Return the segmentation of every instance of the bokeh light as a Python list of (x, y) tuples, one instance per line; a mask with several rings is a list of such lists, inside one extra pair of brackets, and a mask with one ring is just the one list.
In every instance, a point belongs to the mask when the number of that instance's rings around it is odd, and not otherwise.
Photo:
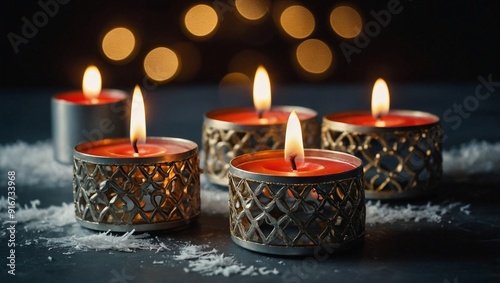
[(178, 57), (174, 51), (168, 48), (164, 47), (159, 47), (150, 51), (146, 56), (144, 60), (144, 69), (149, 78), (155, 81), (160, 82), (165, 82), (172, 79), (177, 73), (179, 69), (179, 61)]
[(117, 61), (125, 60), (131, 55), (134, 50), (136, 43), (135, 37), (133, 33), (129, 29), (122, 27), (117, 27), (107, 32), (104, 37), (102, 41), (102, 49), (106, 57), (112, 60)]
[(349, 6), (339, 6), (332, 10), (330, 17), (330, 24), (335, 33), (344, 38), (353, 38), (357, 36), (361, 33), (363, 24), (361, 16), (357, 10)]
[(294, 38), (301, 39), (308, 37), (314, 31), (315, 25), (315, 20), (313, 14), (306, 8), (302, 6), (298, 5), (292, 5), (294, 6), (287, 7), (281, 14), (279, 22), (284, 31), (290, 36)]
[(235, 0), (234, 4), (238, 13), (244, 18), (248, 20), (254, 21), (262, 19), (265, 16), (269, 9), (269, 5), (268, 1), (264, 0)]
[(299, 44), (296, 50), (295, 56), (300, 67), (307, 72), (313, 74), (321, 74), (326, 72), (330, 67), (332, 65), (333, 57), (332, 51), (330, 49), (327, 44), (320, 40), (316, 39), (308, 39)]
[(219, 23), (217, 12), (210, 6), (205, 4), (199, 4), (190, 8), (187, 12), (184, 18), (184, 24), (188, 34), (200, 39), (204, 39), (209, 37), (214, 34)]

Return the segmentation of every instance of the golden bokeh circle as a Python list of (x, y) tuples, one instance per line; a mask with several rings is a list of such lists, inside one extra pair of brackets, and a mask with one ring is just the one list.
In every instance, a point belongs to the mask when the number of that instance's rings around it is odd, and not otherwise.
[(160, 82), (164, 82), (172, 79), (176, 75), (179, 70), (179, 60), (177, 54), (172, 50), (166, 47), (157, 47), (149, 52), (146, 56), (144, 60), (144, 69), (149, 78), (155, 81)]
[(302, 6), (298, 5), (293, 5), (288, 7), (281, 13), (280, 20), (280, 24), (284, 31), (290, 36), (297, 39), (302, 39), (307, 37), (313, 33), (315, 26), (315, 20), (313, 14), (306, 8)]
[(123, 60), (127, 58), (131, 55), (134, 50), (136, 41), (133, 33), (128, 29), (124, 27), (118, 27), (113, 29), (112, 29), (106, 33), (102, 41), (102, 49), (106, 57), (110, 59), (115, 61), (119, 61)]
[(326, 43), (320, 40), (316, 39), (308, 39), (299, 44), (296, 50), (295, 55), (298, 63), (301, 68), (307, 72), (313, 74), (320, 74), (325, 73), (329, 69), (332, 64), (333, 59), (333, 55), (331, 50)]
[(335, 33), (344, 38), (353, 38), (357, 36), (361, 33), (363, 24), (361, 16), (357, 10), (349, 6), (339, 6), (332, 10), (330, 17), (330, 24)]
[(248, 20), (252, 20), (253, 21), (258, 20), (264, 17), (268, 11), (269, 8), (266, 0), (235, 0), (234, 4), (238, 13), (244, 18)]
[(204, 4), (199, 4), (190, 8), (185, 15), (184, 20), (184, 24), (188, 32), (195, 37), (204, 38), (211, 36), (215, 31), (219, 23), (217, 12), (211, 6)]

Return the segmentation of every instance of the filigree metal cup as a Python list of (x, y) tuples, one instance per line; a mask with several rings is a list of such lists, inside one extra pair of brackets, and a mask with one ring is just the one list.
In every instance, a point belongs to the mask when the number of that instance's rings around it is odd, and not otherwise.
[(272, 150), (242, 155), (235, 158), (230, 162), (229, 179), (229, 190), (230, 230), (232, 240), (241, 247), (258, 252), (283, 255), (301, 255), (312, 254), (322, 249), (326, 249), (329, 253), (333, 251), (345, 250), (362, 241), (365, 230), (365, 205), (362, 161), (358, 158), (349, 154), (333, 151), (314, 149), (306, 149), (304, 155), (308, 156), (339, 160), (354, 165), (353, 169), (345, 172), (318, 176), (276, 176), (246, 171), (238, 168), (239, 165), (249, 161), (264, 158), (283, 158), (283, 150)]
[[(243, 154), (272, 149), (282, 149), (284, 146), (286, 127), (286, 122), (277, 124), (244, 125), (220, 120), (216, 117), (222, 114), (241, 111), (254, 111), (253, 108), (228, 108), (226, 109), (216, 110), (206, 113), (205, 116), (202, 130), (203, 164), (204, 173), (211, 183), (223, 186), (227, 186), (228, 181), (227, 176), (231, 159)], [(277, 106), (272, 109), (290, 113), (293, 109), (298, 113), (303, 113), (308, 114), (309, 118), (301, 120), (301, 124), (304, 141), (304, 147), (317, 148), (319, 145), (320, 128), (317, 120), (317, 112), (307, 108), (292, 106)]]
[(429, 118), (435, 122), (427, 124), (412, 126), (390, 127), (377, 127), (353, 125), (335, 120), (341, 117), (355, 115), (360, 112), (352, 112), (334, 113), (324, 116), (322, 124), (321, 143), (321, 148), (346, 152), (356, 155), (363, 160), (366, 183), (366, 199), (408, 199), (427, 196), (435, 192), (442, 173), (442, 131), (437, 116), (424, 112), (399, 110), (390, 113), (404, 116)]
[(125, 232), (134, 229), (138, 231), (147, 231), (173, 229), (182, 227), (194, 222), (200, 214), (200, 174), (198, 150), (196, 143), (188, 140), (173, 138), (154, 138), (148, 137), (148, 141), (176, 143), (189, 149), (184, 152), (156, 157), (140, 157), (120, 158), (96, 156), (86, 154), (85, 150), (94, 146), (126, 143), (129, 139), (110, 139), (81, 144), (75, 147), (73, 167), (73, 188), (76, 220), (84, 227), (97, 230), (108, 231)]

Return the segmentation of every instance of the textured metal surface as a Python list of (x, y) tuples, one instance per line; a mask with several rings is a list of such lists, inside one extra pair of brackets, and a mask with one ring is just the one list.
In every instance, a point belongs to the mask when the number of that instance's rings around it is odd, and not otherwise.
[[(228, 181), (227, 176), (231, 159), (243, 154), (272, 149), (283, 149), (286, 130), (286, 123), (265, 125), (242, 125), (218, 120), (214, 117), (217, 111), (206, 113), (202, 129), (202, 140), (204, 159), (203, 168), (207, 177), (211, 182), (219, 185), (226, 186)], [(307, 108), (291, 106), (272, 107), (277, 110), (290, 111), (295, 110), (299, 112), (312, 114), (309, 119), (301, 120), (301, 124), (305, 148), (315, 148), (319, 146), (319, 139), (320, 131), (316, 112)]]
[(107, 138), (114, 138), (127, 136), (128, 132), (127, 125), (127, 114), (124, 110), (128, 109), (126, 100), (127, 96), (124, 92), (115, 90), (104, 90), (108, 96), (113, 96), (122, 99), (111, 103), (91, 105), (78, 104), (69, 102), (56, 96), (52, 98), (51, 102), (52, 136), (54, 152), (54, 158), (59, 162), (66, 164), (71, 164), (73, 159), (73, 148), (80, 143), (99, 140)]
[[(287, 255), (298, 255), (311, 254), (319, 247), (336, 251), (346, 249), (361, 241), (364, 236), (365, 226), (365, 206), (363, 173), (361, 167), (361, 162), (358, 158), (339, 153), (354, 161), (357, 168), (342, 174), (331, 174), (329, 181), (315, 181), (316, 177), (289, 177), (283, 176), (277, 177), (275, 182), (269, 180), (269, 176), (243, 171), (237, 168), (238, 164), (249, 159), (260, 158), (256, 155), (282, 154), (282, 151), (269, 151), (240, 156), (231, 162), (231, 166), (229, 174), (229, 190), (230, 232), (235, 243), (247, 249), (265, 253)], [(306, 151), (306, 157), (322, 152), (320, 150)]]
[(73, 167), (73, 191), (76, 219), (84, 227), (98, 230), (123, 232), (132, 230), (141, 231), (161, 230), (182, 227), (192, 223), (200, 215), (200, 178), (199, 159), (196, 147), (184, 158), (166, 162), (154, 163), (143, 163), (139, 162), (126, 164), (118, 159), (117, 164), (105, 164), (97, 163), (85, 159), (85, 156), (75, 156)]
[[(381, 128), (365, 126), (356, 126), (334, 121), (336, 115), (326, 115), (323, 120), (321, 134), (321, 147), (325, 149), (337, 150), (350, 153), (355, 155), (363, 160), (366, 183), (366, 198), (373, 199), (406, 199), (427, 196), (434, 193), (442, 175), (442, 132), (438, 119), (432, 124), (394, 128)], [(435, 117), (426, 113), (405, 111), (401, 113), (413, 113), (413, 115)]]

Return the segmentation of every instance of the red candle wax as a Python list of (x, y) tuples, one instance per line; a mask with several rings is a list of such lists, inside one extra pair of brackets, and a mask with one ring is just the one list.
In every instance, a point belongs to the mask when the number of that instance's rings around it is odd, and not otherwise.
[(435, 123), (439, 120), (430, 115), (417, 115), (421, 112), (399, 111), (392, 111), (378, 119), (374, 118), (370, 112), (360, 112), (338, 113), (331, 115), (327, 115), (327, 118), (333, 121), (354, 125), (376, 127), (398, 127), (415, 126), (426, 125)]
[(144, 144), (139, 144), (137, 145), (139, 153), (135, 153), (132, 145), (124, 139), (124, 141), (120, 143), (104, 144), (100, 144), (96, 146), (91, 146), (80, 151), (83, 152), (81, 153), (102, 157), (118, 157), (116, 158), (124, 157), (158, 157), (186, 152), (192, 149), (190, 147), (168, 141), (156, 140), (158, 139), (149, 140)]
[(297, 171), (292, 171), (291, 163), (283, 158), (271, 157), (247, 161), (242, 163), (237, 166), (239, 169), (251, 172), (276, 176), (318, 176), (341, 173), (357, 168), (354, 165), (338, 160), (320, 157), (306, 157), (304, 162), (297, 164)]
[[(212, 119), (244, 125), (258, 125), (281, 124), (286, 124), (288, 120), (291, 110), (286, 110), (278, 108), (274, 108), (269, 111), (263, 112), (262, 116), (263, 117), (259, 118), (255, 109), (253, 108), (246, 107), (244, 108), (233, 108), (225, 110), (215, 114), (211, 117)], [(298, 109), (297, 114), (300, 120), (305, 120), (313, 117), (315, 114), (301, 112)]]
[(126, 95), (119, 91), (105, 89), (102, 90), (97, 98), (91, 99), (87, 98), (81, 91), (72, 91), (59, 94), (55, 96), (56, 99), (64, 101), (75, 104), (84, 105), (92, 105), (107, 104), (115, 102), (126, 99)]

